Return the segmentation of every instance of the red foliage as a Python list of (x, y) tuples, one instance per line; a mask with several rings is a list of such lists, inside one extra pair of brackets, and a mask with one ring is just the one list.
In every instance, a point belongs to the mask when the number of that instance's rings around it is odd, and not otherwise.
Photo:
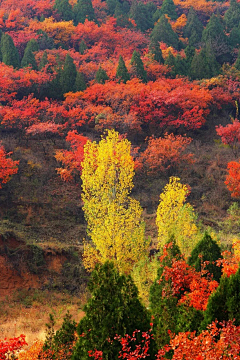
[(233, 254), (229, 251), (224, 251), (222, 254), (223, 258), (218, 260), (217, 261), (217, 266), (222, 267), (222, 274), (227, 276), (228, 277), (235, 274), (237, 271), (239, 267), (240, 260), (240, 256), (238, 255)]
[(172, 333), (172, 338), (169, 345), (164, 348), (166, 349), (159, 350), (156, 360), (165, 360), (165, 353), (173, 349), (173, 355), (172, 360), (216, 360), (223, 359), (221, 360), (233, 359), (240, 360), (240, 344), (239, 340), (240, 334), (240, 326), (233, 325), (232, 321), (229, 321), (225, 324), (217, 324), (217, 322), (211, 324), (207, 330), (203, 331), (197, 336), (195, 332), (190, 332), (180, 333), (175, 336)]
[(57, 151), (55, 156), (57, 160), (63, 163), (64, 167), (65, 168), (58, 168), (57, 170), (60, 175), (64, 181), (68, 181), (72, 179), (73, 178), (73, 174), (76, 170), (81, 173), (82, 168), (81, 164), (83, 160), (84, 154), (84, 146), (89, 139), (79, 134), (75, 131), (70, 131), (66, 137), (66, 141), (70, 143), (73, 150), (71, 151), (65, 150), (61, 150)]
[(221, 141), (222, 139), (223, 144), (229, 145), (232, 149), (234, 154), (237, 155), (240, 142), (240, 123), (238, 119), (234, 119), (236, 120), (233, 120), (232, 124), (228, 124), (227, 126), (223, 127), (222, 125), (216, 126), (216, 131), (219, 136), (221, 136)]
[(226, 184), (228, 189), (231, 193), (231, 196), (237, 198), (239, 198), (240, 196), (240, 162), (233, 161), (228, 163), (228, 174), (226, 178), (225, 184)]
[(7, 358), (11, 359), (15, 358), (16, 353), (23, 348), (23, 346), (27, 345), (26, 341), (25, 340), (25, 335), (21, 335), (18, 337), (16, 337), (8, 339), (0, 340), (0, 359), (2, 360), (6, 360)]
[(1, 144), (0, 147), (0, 189), (2, 183), (7, 183), (10, 179), (11, 175), (16, 174), (18, 170), (17, 166), (19, 163), (19, 161), (15, 161), (8, 157), (9, 155), (10, 157), (11, 153), (6, 153), (3, 146)]

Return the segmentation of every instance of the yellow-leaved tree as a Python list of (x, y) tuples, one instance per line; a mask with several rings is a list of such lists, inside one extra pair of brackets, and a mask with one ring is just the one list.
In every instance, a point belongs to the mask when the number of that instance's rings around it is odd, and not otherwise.
[(189, 191), (188, 187), (185, 185), (180, 183), (180, 179), (176, 177), (171, 177), (168, 184), (165, 187), (163, 191), (160, 195), (160, 200), (157, 212), (156, 222), (158, 229), (158, 246), (161, 247), (172, 237), (174, 237), (176, 242), (184, 256), (189, 256), (193, 248), (199, 240), (197, 227), (195, 223), (196, 217), (193, 207), (188, 203), (186, 203), (186, 198)]
[(150, 242), (145, 239), (145, 228), (141, 217), (142, 213), (142, 209), (138, 201), (130, 197), (130, 193), (133, 187), (134, 163), (131, 153), (131, 143), (126, 139), (121, 138), (117, 131), (112, 130), (108, 130), (106, 138), (103, 137), (99, 143), (88, 141), (84, 147), (84, 159), (82, 163), (82, 199), (84, 203), (83, 209), (87, 223), (87, 233), (92, 243), (85, 244), (84, 253), (84, 264), (86, 268), (93, 269), (97, 261), (103, 263), (107, 260), (112, 260), (121, 273), (129, 274), (132, 270), (133, 266), (145, 255)]

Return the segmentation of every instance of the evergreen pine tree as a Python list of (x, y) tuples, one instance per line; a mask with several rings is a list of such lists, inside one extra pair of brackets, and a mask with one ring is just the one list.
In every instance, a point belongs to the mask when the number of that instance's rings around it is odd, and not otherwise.
[(201, 326), (202, 329), (206, 329), (207, 325), (211, 323), (217, 319), (218, 321), (223, 322), (221, 321), (235, 320), (234, 323), (237, 327), (240, 325), (240, 270), (239, 268), (235, 275), (231, 275), (230, 277), (222, 276), (220, 280), (220, 283), (215, 292), (213, 292), (208, 301), (207, 308), (204, 314), (204, 319)]
[(31, 39), (27, 44), (26, 48), (29, 48), (32, 52), (36, 52), (39, 51), (39, 46), (37, 40), (33, 39)]
[(185, 49), (184, 51), (186, 55), (186, 60), (188, 68), (190, 68), (191, 63), (193, 58), (195, 54), (195, 48), (192, 46), (188, 45)]
[(88, 18), (88, 20), (95, 21), (96, 21), (96, 19), (94, 11), (91, 0), (78, 0), (73, 9), (74, 15), (74, 22), (76, 26), (79, 23), (84, 23), (86, 18)]
[(203, 268), (205, 269), (211, 274), (213, 275), (213, 279), (217, 281), (219, 281), (221, 276), (221, 268), (214, 263), (219, 259), (222, 258), (221, 251), (221, 250), (217, 243), (213, 240), (209, 234), (205, 232), (205, 233), (201, 241), (198, 242), (198, 243), (191, 253), (191, 254), (188, 260), (188, 264), (195, 267), (196, 271), (200, 272), (202, 269), (202, 265), (204, 261), (210, 262)]
[(68, 0), (55, 0), (54, 6), (54, 10), (58, 10), (57, 11), (60, 15), (62, 19), (63, 20), (68, 21), (73, 20), (73, 13), (72, 6), (70, 5)]
[[(1, 46), (0, 47), (0, 63), (2, 60), (2, 55)], [(1, 44), (1, 40), (2, 36), (3, 33), (1, 29), (0, 30), (0, 44)]]
[(54, 48), (54, 43), (53, 39), (48, 36), (46, 32), (40, 29), (40, 30), (37, 31), (37, 34), (40, 35), (37, 41), (38, 45), (39, 45), (39, 49), (42, 50), (50, 49)]
[(65, 60), (63, 69), (61, 74), (61, 78), (60, 83), (61, 81), (61, 86), (63, 94), (68, 92), (70, 91), (74, 91), (74, 89), (77, 73), (76, 67), (71, 56), (68, 54), (67, 53)]
[(130, 18), (134, 19), (135, 22), (140, 30), (144, 32), (149, 29), (152, 28), (153, 28), (154, 24), (152, 17), (153, 14), (151, 12), (149, 7), (142, 2), (139, 2), (135, 0), (135, 1), (132, 2), (132, 5), (130, 9)]
[(134, 70), (134, 74), (145, 83), (147, 82), (147, 73), (145, 69), (139, 53), (138, 52), (134, 50), (131, 60), (131, 64)]
[(39, 70), (40, 70), (48, 64), (48, 58), (47, 53), (45, 50), (39, 64)]
[(108, 10), (108, 14), (112, 16), (114, 14), (117, 4), (119, 3), (118, 0), (106, 0)]
[(163, 15), (168, 15), (172, 20), (176, 20), (178, 17), (176, 10), (176, 6), (173, 1), (174, 0), (164, 0), (159, 12), (160, 18)]
[(87, 87), (86, 84), (84, 77), (84, 76), (81, 72), (77, 72), (76, 81), (75, 80), (74, 90), (77, 91), (84, 91), (86, 88)]
[(82, 56), (84, 53), (84, 51), (88, 49), (88, 48), (84, 40), (83, 39), (79, 45), (79, 52)]
[(187, 22), (184, 28), (184, 36), (188, 38), (189, 40), (189, 45), (192, 46), (196, 46), (201, 40), (203, 29), (203, 25), (199, 19), (193, 7), (191, 7), (188, 13), (187, 20)]
[(220, 68), (219, 64), (217, 62), (214, 54), (211, 49), (210, 45), (207, 44), (207, 46), (203, 48), (200, 52), (201, 53), (195, 53), (194, 57), (193, 57), (189, 72), (190, 76), (193, 80), (197, 79), (210, 78), (215, 76), (219, 74)]
[(124, 61), (121, 55), (120, 55), (117, 69), (116, 76), (119, 80), (119, 82), (123, 81), (125, 84), (129, 79), (130, 81), (130, 76), (127, 69)]
[(19, 68), (20, 66), (19, 54), (17, 48), (16, 48), (10, 35), (6, 34), (3, 34), (1, 38), (1, 46), (2, 58), (2, 62), (6, 64), (7, 65), (12, 66), (15, 68)]
[(239, 49), (238, 56), (234, 65), (235, 68), (240, 71), (240, 51)]
[(85, 360), (89, 359), (88, 351), (96, 349), (103, 352), (103, 359), (117, 359), (121, 348), (119, 341), (113, 339), (117, 335), (131, 334), (137, 329), (141, 331), (147, 331), (149, 328), (149, 315), (147, 311), (138, 299), (138, 291), (130, 276), (120, 275), (114, 267), (113, 263), (107, 262), (102, 265), (97, 265), (91, 276), (88, 286), (92, 296), (84, 308), (85, 314), (84, 318), (80, 321), (77, 327), (77, 333), (80, 335), (85, 334), (78, 338), (72, 358), (72, 360)]
[(126, 12), (125, 9), (125, 5), (126, 1), (122, 2), (124, 3), (117, 2), (116, 8), (115, 6), (114, 16), (117, 20), (117, 26), (122, 27), (131, 27), (132, 25), (129, 21), (129, 14), (128, 16), (129, 9), (129, 5), (128, 4), (128, 9)]
[(101, 64), (100, 66), (96, 73), (95, 78), (95, 82), (98, 83), (104, 84), (109, 78), (105, 70), (103, 68), (102, 70)]
[(234, 48), (239, 48), (240, 46), (240, 25), (237, 27), (233, 27), (233, 28), (230, 34), (229, 38), (229, 42), (230, 46), (232, 46)]
[(175, 59), (175, 71), (176, 75), (185, 76), (187, 75), (188, 69), (187, 62), (185, 58), (182, 58), (178, 53)]
[(210, 19), (207, 25), (202, 34), (202, 42), (206, 44), (210, 44), (211, 50), (214, 54), (216, 57), (217, 61), (221, 64), (225, 62), (231, 62), (232, 57), (231, 54), (231, 50), (229, 46), (229, 41), (227, 36), (225, 35), (222, 23), (219, 17), (213, 14)]
[(160, 48), (159, 42), (152, 38), (149, 47), (149, 52), (153, 55), (153, 59), (161, 64), (165, 63), (164, 62), (163, 55), (162, 57), (162, 52)]
[(25, 52), (24, 50), (24, 55), (21, 62), (21, 67), (32, 67), (33, 70), (37, 70), (38, 69), (34, 54), (33, 53), (30, 48), (31, 47), (26, 47)]
[(171, 69), (170, 74), (173, 78), (176, 75), (175, 70), (175, 58), (171, 52), (170, 50), (168, 53), (167, 59), (166, 57), (165, 61), (165, 65), (169, 66)]
[(161, 41), (165, 43), (169, 46), (173, 46), (174, 48), (179, 50), (181, 46), (178, 36), (173, 30), (165, 15), (162, 15), (160, 19), (155, 25), (151, 33), (151, 39), (155, 41), (156, 42), (161, 42)]
[(231, 0), (230, 2), (230, 6), (224, 15), (224, 21), (226, 25), (227, 31), (230, 32), (236, 25), (236, 27), (239, 25), (240, 21), (240, 4), (235, 0)]

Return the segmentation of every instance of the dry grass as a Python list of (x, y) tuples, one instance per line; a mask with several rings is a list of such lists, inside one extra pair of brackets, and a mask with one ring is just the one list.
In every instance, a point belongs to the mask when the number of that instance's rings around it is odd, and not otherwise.
[[(11, 299), (7, 298), (0, 303), (0, 316), (1, 320), (0, 329), (0, 338), (10, 338), (22, 334), (26, 335), (26, 340), (28, 345), (32, 345), (35, 340), (45, 340), (45, 331), (46, 327), (45, 325), (49, 320), (49, 313), (53, 314), (56, 321), (55, 330), (59, 329), (62, 323), (63, 318), (67, 311), (71, 314), (74, 320), (78, 323), (84, 315), (82, 308), (86, 300), (86, 295), (83, 295), (81, 301), (78, 297), (73, 297), (67, 294), (46, 291), (42, 292), (30, 292), (26, 297), (26, 293), (21, 299), (21, 292), (14, 294)], [(31, 306), (27, 303), (31, 301)]]

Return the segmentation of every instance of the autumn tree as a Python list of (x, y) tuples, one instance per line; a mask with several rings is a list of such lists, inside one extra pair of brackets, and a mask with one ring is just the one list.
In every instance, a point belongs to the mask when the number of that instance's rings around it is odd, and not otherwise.
[(225, 184), (226, 184), (228, 189), (231, 193), (231, 196), (236, 198), (240, 198), (240, 161), (232, 161), (228, 163), (228, 175), (227, 173)]
[(173, 235), (176, 241), (176, 242), (184, 256), (188, 256), (197, 242), (197, 228), (195, 224), (195, 216), (193, 208), (189, 203), (185, 203), (189, 190), (187, 186), (180, 183), (180, 179), (176, 177), (171, 177), (168, 184), (165, 187), (163, 191), (160, 195), (160, 201), (157, 210), (156, 224), (158, 228), (158, 247), (163, 247)]
[(0, 188), (2, 187), (1, 184), (3, 184), (7, 183), (12, 175), (17, 173), (18, 172), (18, 168), (17, 166), (19, 163), (19, 161), (15, 161), (10, 158), (9, 155), (11, 155), (11, 153), (7, 153), (2, 145), (0, 145)]
[(17, 48), (16, 48), (10, 35), (6, 34), (3, 34), (1, 38), (1, 44), (2, 62), (5, 63), (7, 65), (12, 66), (15, 68), (19, 68), (20, 66), (19, 54)]
[(118, 65), (116, 74), (116, 78), (119, 79), (119, 82), (122, 81), (125, 83), (129, 80), (130, 80), (130, 76), (127, 69), (124, 61), (121, 55), (120, 54)]
[(88, 286), (92, 296), (84, 308), (85, 314), (84, 318), (80, 321), (77, 327), (77, 332), (79, 336), (73, 355), (72, 359), (76, 360), (80, 358), (84, 360), (89, 358), (89, 352), (96, 349), (103, 352), (104, 359), (116, 359), (121, 348), (119, 341), (115, 339), (116, 335), (124, 336), (126, 334), (132, 333), (136, 328), (146, 332), (149, 328), (150, 319), (148, 312), (140, 302), (138, 298), (138, 291), (130, 276), (121, 275), (114, 267), (112, 262), (107, 261), (102, 265), (98, 264), (92, 273)]
[(138, 52), (134, 50), (131, 60), (131, 63), (133, 70), (134, 75), (144, 82), (145, 84), (147, 81), (147, 73), (145, 69), (144, 70), (144, 65), (141, 58), (139, 53)]
[(84, 252), (84, 263), (87, 268), (91, 268), (95, 262), (103, 263), (107, 260), (113, 261), (117, 269), (122, 273), (130, 273), (135, 263), (145, 255), (149, 242), (144, 236), (144, 225), (141, 219), (142, 210), (140, 206), (139, 202), (129, 196), (130, 192), (133, 187), (134, 166), (134, 162), (130, 153), (131, 149), (131, 145), (129, 141), (125, 139), (121, 139), (119, 134), (113, 130), (109, 130), (107, 137), (102, 139), (99, 143), (88, 141), (84, 148), (84, 159), (82, 163), (82, 199), (84, 203), (83, 209), (87, 223), (87, 233), (93, 244), (86, 244)]

